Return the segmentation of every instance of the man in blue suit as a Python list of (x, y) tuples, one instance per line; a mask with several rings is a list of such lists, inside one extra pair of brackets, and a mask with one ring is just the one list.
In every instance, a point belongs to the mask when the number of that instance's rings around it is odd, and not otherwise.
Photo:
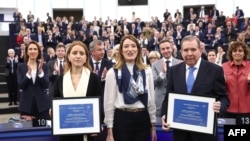
[[(226, 88), (224, 76), (222, 68), (219, 66), (206, 61), (201, 58), (202, 51), (200, 47), (200, 41), (196, 36), (188, 35), (182, 39), (181, 46), (181, 54), (183, 58), (184, 62), (183, 62), (171, 67), (168, 74), (167, 93), (162, 106), (162, 126), (163, 130), (170, 130), (170, 124), (166, 122), (166, 116), (168, 103), (168, 93), (173, 92), (185, 94), (191, 94), (195, 95), (197, 94), (207, 96), (211, 96), (216, 97), (217, 101), (213, 103), (211, 111), (212, 109), (216, 113), (222, 113), (226, 111), (229, 105), (229, 101), (228, 96), (226, 92)], [(173, 129), (173, 141), (218, 141), (217, 136), (201, 133), (193, 132), (191, 128), (188, 132), (187, 130)], [(194, 70), (192, 74), (193, 74), (193, 80), (191, 85), (189, 80), (189, 74), (192, 69)]]

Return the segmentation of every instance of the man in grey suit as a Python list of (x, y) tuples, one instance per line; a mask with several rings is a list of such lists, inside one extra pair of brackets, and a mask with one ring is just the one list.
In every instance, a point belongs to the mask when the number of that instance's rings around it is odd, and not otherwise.
[(165, 97), (166, 93), (167, 81), (167, 77), (168, 67), (170, 67), (182, 61), (175, 58), (172, 56), (173, 50), (173, 46), (172, 46), (170, 41), (165, 39), (161, 41), (160, 41), (159, 45), (160, 49), (160, 53), (161, 53), (162, 57), (161, 59), (153, 63), (152, 66), (153, 75), (155, 88), (155, 96), (156, 112), (156, 116), (159, 117), (161, 116), (161, 111), (162, 103)]

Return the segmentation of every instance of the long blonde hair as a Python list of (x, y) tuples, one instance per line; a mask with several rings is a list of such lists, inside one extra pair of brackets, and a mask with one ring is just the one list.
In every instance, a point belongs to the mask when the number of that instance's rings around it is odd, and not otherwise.
[(136, 44), (138, 51), (138, 53), (135, 59), (135, 64), (139, 70), (146, 69), (148, 66), (147, 65), (143, 63), (141, 52), (141, 48), (139, 43), (137, 39), (132, 35), (128, 34), (130, 35), (125, 35), (121, 40), (119, 49), (119, 53), (118, 57), (117, 62), (114, 66), (115, 69), (121, 69), (124, 64), (126, 63), (125, 60), (125, 59), (122, 53), (123, 45), (124, 41), (127, 39), (131, 40)]

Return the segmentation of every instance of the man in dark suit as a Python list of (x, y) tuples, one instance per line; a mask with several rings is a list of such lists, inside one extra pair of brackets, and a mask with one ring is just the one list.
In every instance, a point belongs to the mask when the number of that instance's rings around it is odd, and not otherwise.
[(14, 49), (9, 49), (8, 51), (8, 55), (7, 60), (5, 66), (5, 76), (7, 84), (8, 90), (9, 106), (11, 106), (14, 102), (14, 105), (18, 105), (17, 102), (17, 77), (16, 73), (18, 61), (18, 57), (17, 54), (15, 58), (15, 53)]
[(216, 19), (217, 21), (217, 17), (218, 17), (220, 13), (219, 14), (219, 10), (217, 10), (215, 6), (214, 6), (211, 13), (208, 13), (211, 15), (208, 15), (212, 18)]
[(19, 56), (18, 57), (18, 62), (20, 63), (24, 62), (25, 48), (25, 44), (23, 43), (21, 43), (20, 46), (21, 47), (15, 48), (15, 55)]
[(132, 22), (131, 27), (129, 30), (129, 34), (131, 34), (137, 38), (138, 36), (138, 29), (136, 27), (135, 23), (133, 23)]
[[(97, 74), (99, 79), (101, 83), (101, 104), (102, 106), (103, 104), (104, 89), (105, 85), (105, 79), (107, 71), (113, 66), (112, 62), (107, 59), (104, 59), (105, 50), (104, 49), (104, 45), (103, 41), (99, 40), (93, 40), (89, 45), (90, 52), (91, 54), (91, 58), (89, 59), (91, 67), (93, 68), (93, 72)], [(104, 137), (106, 138), (106, 129), (103, 134), (98, 135), (98, 136), (96, 140), (99, 141)], [(101, 121), (103, 121), (104, 117), (104, 111), (103, 106), (101, 108)]]
[(149, 65), (150, 65), (150, 62), (148, 57), (149, 51), (147, 50), (147, 46), (143, 46), (141, 49), (142, 57), (142, 61), (143, 59), (144, 64)]
[(35, 35), (35, 41), (36, 41), (44, 46), (45, 44), (45, 35), (40, 27), (39, 29), (38, 27), (37, 32)]
[(204, 6), (201, 6), (200, 10), (197, 12), (197, 15), (199, 19), (204, 19), (206, 17), (204, 16), (208, 14)]
[(244, 21), (244, 14), (243, 10), (239, 8), (239, 6), (236, 7), (235, 15), (238, 21), (237, 22), (237, 26), (239, 30), (241, 25)]
[[(200, 40), (196, 36), (188, 35), (182, 39), (181, 46), (181, 52), (184, 62), (171, 67), (168, 74), (167, 93), (162, 106), (162, 126), (163, 130), (170, 130), (170, 124), (166, 122), (166, 116), (168, 104), (168, 93), (171, 92), (191, 94), (195, 95), (197, 94), (207, 96), (215, 96), (217, 101), (213, 103), (211, 111), (212, 109), (216, 113), (222, 113), (226, 111), (229, 105), (229, 100), (227, 95), (225, 82), (224, 75), (223, 71), (221, 67), (215, 64), (206, 61), (201, 58)], [(217, 136), (210, 134), (206, 134), (197, 132), (193, 132), (191, 128), (188, 132), (188, 130), (173, 129), (173, 141), (218, 141)], [(192, 76), (192, 82), (189, 78)]]
[(167, 8), (163, 15), (164, 19), (165, 22), (167, 20), (170, 15), (171, 17), (171, 14), (168, 10)]
[(63, 43), (58, 43), (57, 47), (56, 48), (56, 53), (57, 59), (52, 60), (48, 62), (47, 67), (48, 65), (48, 74), (50, 83), (49, 84), (49, 95), (52, 96), (53, 96), (53, 92), (54, 92), (55, 85), (57, 82), (58, 77), (61, 75), (63, 75), (64, 68), (65, 64), (64, 61), (65, 63), (65, 55), (66, 49)]

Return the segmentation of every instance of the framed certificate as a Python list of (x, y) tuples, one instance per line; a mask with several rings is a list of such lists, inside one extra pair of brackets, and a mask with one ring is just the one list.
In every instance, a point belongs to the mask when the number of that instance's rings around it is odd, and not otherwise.
[(215, 126), (216, 122), (215, 117), (216, 119), (215, 113), (213, 109), (213, 103), (216, 99), (212, 97), (201, 96), (186, 94), (173, 93), (169, 93), (167, 119), (167, 123), (169, 123), (171, 128), (181, 129), (186, 130), (210, 134), (215, 134)]
[(99, 97), (87, 97), (81, 98), (77, 97), (79, 98), (73, 98), (53, 99), (52, 102), (52, 123), (53, 135), (58, 135), (77, 134), (101, 133), (100, 132), (100, 112)]

